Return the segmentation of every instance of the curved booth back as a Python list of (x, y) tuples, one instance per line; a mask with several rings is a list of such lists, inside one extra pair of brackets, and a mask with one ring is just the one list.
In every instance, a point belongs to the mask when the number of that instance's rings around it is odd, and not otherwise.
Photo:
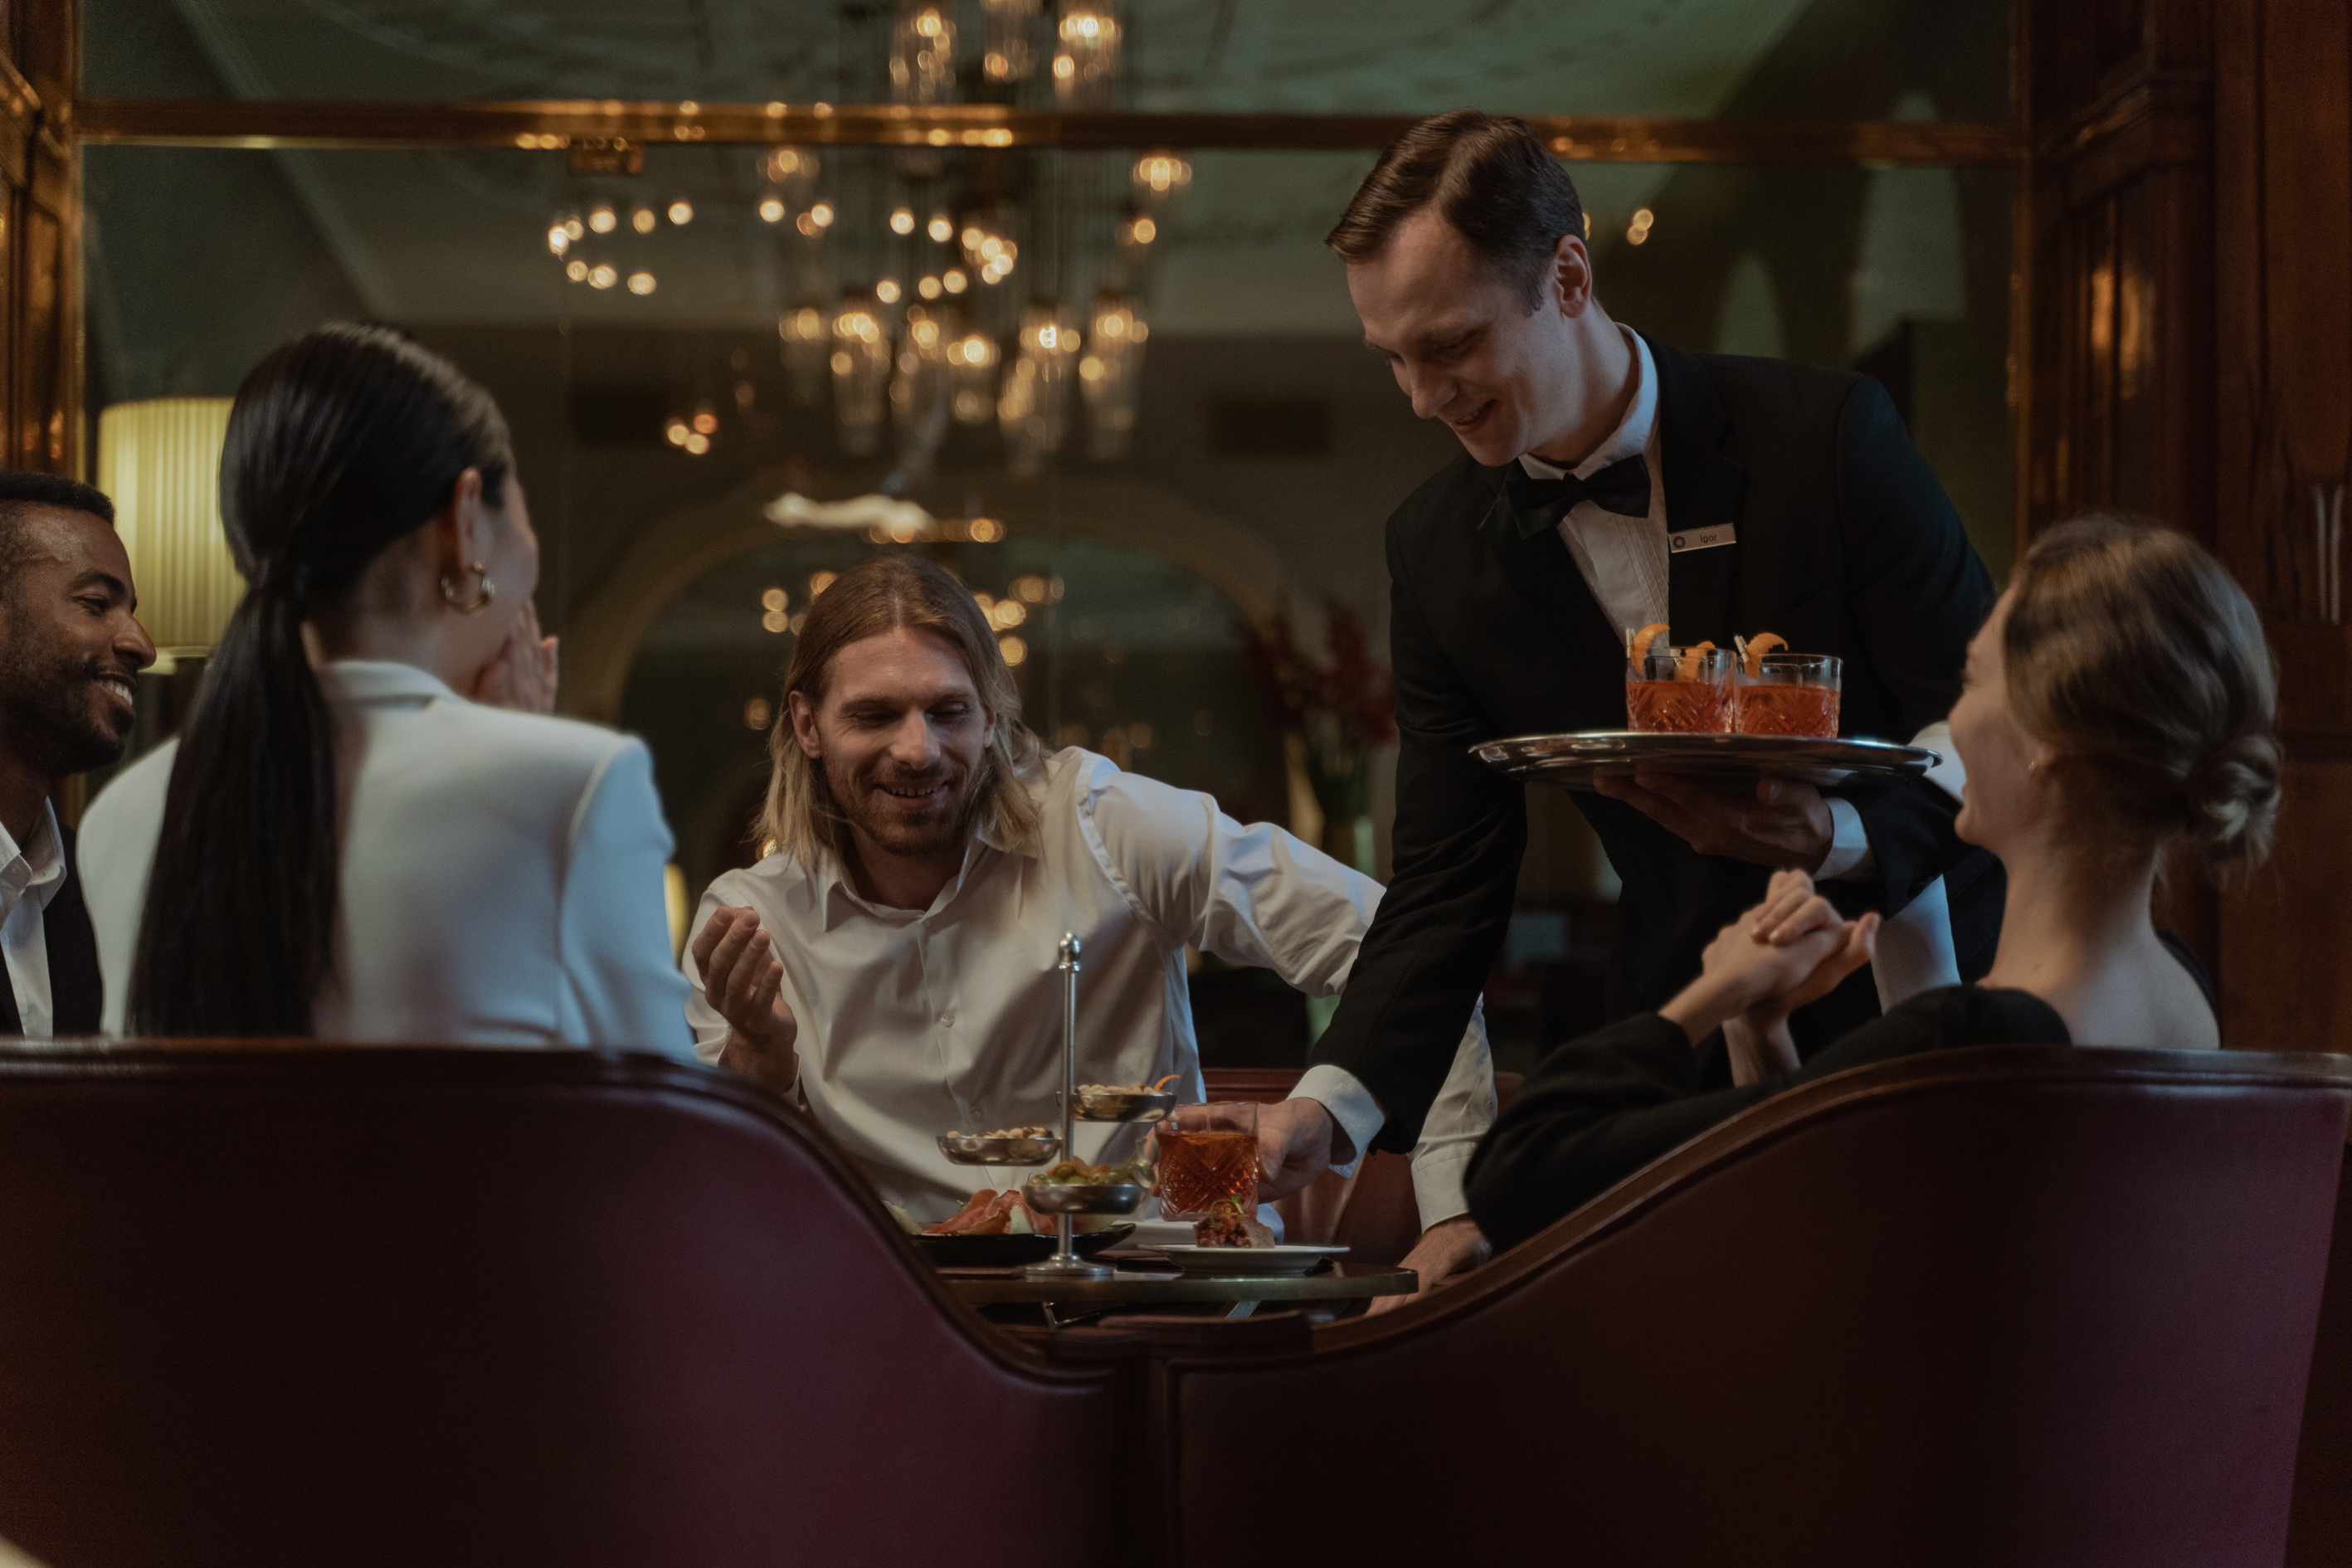
[[(1273, 1324), (1228, 1354), (1200, 1340), (1168, 1350), (1160, 1373), (1175, 1561), (1235, 1568), (1303, 1561), (1573, 1561), (1612, 1563), (2002, 1564), (2007, 1568), (2279, 1563), (2352, 1085), (2352, 1062), (2320, 1057), (1990, 1047), (1934, 1054), (1843, 1073), (1750, 1110), (1647, 1168), (1464, 1282), (1390, 1316), (1281, 1335)], [(1259, 1429), (1277, 1411), (1286, 1428), (1353, 1436), (1299, 1447), (1278, 1493), (1236, 1473), (1233, 1434)]]
[[(249, 1044), (0, 1052), (0, 1535), (61, 1568), (404, 1564), (893, 1564), (927, 1560), (952, 1542), (958, 1563), (1107, 1562), (1115, 1554), (1121, 1437), (1108, 1368), (1054, 1364), (1014, 1347), (948, 1297), (858, 1177), (773, 1100), (725, 1076), (635, 1054)], [(1045, 1453), (1063, 1488), (1044, 1494), (1031, 1458)]]

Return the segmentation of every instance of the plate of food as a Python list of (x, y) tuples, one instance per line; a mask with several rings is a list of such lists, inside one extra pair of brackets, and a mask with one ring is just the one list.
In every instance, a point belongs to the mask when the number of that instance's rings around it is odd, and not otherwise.
[[(1045, 1259), (1056, 1247), (1056, 1220), (1028, 1205), (1019, 1187), (1001, 1191), (983, 1189), (975, 1193), (958, 1214), (930, 1226), (917, 1228), (901, 1215), (901, 1223), (913, 1231), (918, 1247), (936, 1267), (1010, 1268)], [(1133, 1233), (1134, 1226), (1092, 1216), (1079, 1216), (1077, 1226), (1084, 1232), (1074, 1237), (1073, 1248), (1084, 1257), (1117, 1245)]]
[(940, 1134), (937, 1142), (941, 1152), (950, 1163), (970, 1165), (1044, 1165), (1052, 1161), (1062, 1152), (1060, 1135), (1045, 1127), (1025, 1126), (980, 1133), (957, 1131)]
[(1745, 788), (1762, 776), (1790, 778), (1829, 788), (1857, 779), (1891, 779), (1921, 775), (1942, 762), (1939, 754), (1928, 749), (1869, 739), (1822, 739), (1804, 736), (1692, 731), (1594, 731), (1514, 737), (1479, 743), (1470, 749), (1477, 759), (1512, 778), (1591, 791), (1601, 776), (1629, 776), (1642, 770), (1697, 775), (1730, 787)]
[(1350, 1250), (1345, 1246), (1286, 1245), (1277, 1241), (1271, 1228), (1258, 1221), (1243, 1199), (1229, 1196), (1217, 1199), (1195, 1226), (1193, 1245), (1161, 1244), (1156, 1248), (1186, 1273), (1216, 1276), (1248, 1275), (1300, 1276)]
[(1076, 1117), (1088, 1121), (1145, 1122), (1164, 1121), (1172, 1111), (1179, 1097), (1166, 1088), (1181, 1076), (1172, 1073), (1150, 1085), (1139, 1083), (1126, 1086), (1078, 1085)]

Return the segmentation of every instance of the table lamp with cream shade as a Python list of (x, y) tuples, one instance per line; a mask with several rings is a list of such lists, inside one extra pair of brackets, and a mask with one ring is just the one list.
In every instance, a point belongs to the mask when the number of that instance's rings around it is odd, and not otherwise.
[(168, 660), (203, 656), (216, 644), (246, 587), (228, 550), (219, 510), (219, 468), (232, 398), (175, 396), (110, 405), (100, 416), (96, 485), (115, 502), (118, 532), (129, 555), (142, 621), (161, 652), (157, 673), (169, 673)]

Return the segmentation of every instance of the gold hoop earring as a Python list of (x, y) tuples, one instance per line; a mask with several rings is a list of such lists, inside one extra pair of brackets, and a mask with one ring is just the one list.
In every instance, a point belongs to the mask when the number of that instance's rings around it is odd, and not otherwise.
[(446, 571), (440, 576), (438, 584), (440, 593), (446, 604), (464, 615), (477, 614), (488, 607), (495, 600), (495, 586), (482, 562), (469, 563), (467, 570), (480, 578), (479, 591), (470, 601), (460, 602), (451, 574)]

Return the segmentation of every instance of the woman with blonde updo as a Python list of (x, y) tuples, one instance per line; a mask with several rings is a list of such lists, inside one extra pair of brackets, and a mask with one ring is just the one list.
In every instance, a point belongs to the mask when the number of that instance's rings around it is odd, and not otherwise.
[[(2191, 957), (2151, 921), (2153, 884), (2168, 853), (2212, 874), (2265, 855), (2280, 799), (2273, 662), (2253, 605), (2217, 562), (2184, 534), (2099, 515), (2064, 523), (2036, 541), (1968, 651), (1963, 693), (1949, 719), (1953, 742), (1967, 773), (1957, 833), (1999, 856), (2009, 879), (1996, 961), (1981, 984), (1926, 992), (1799, 1062), (1787, 1016), (1871, 958), (1878, 917), (1843, 921), (1800, 871), (1780, 872), (1762, 903), (1717, 936), (1697, 978), (1657, 1013), (1630, 1017), (1563, 1047), (1546, 1059), (1476, 1152), (1468, 1180), (1473, 1215), (1496, 1247), (1509, 1247), (1713, 1123), (1798, 1083), (1877, 1060), (1951, 1046), (2030, 1042), (2209, 1049), (2221, 1043), (2209, 987)], [(1693, 1046), (1718, 1026), (1726, 1032), (1736, 1087), (1701, 1093)]]

